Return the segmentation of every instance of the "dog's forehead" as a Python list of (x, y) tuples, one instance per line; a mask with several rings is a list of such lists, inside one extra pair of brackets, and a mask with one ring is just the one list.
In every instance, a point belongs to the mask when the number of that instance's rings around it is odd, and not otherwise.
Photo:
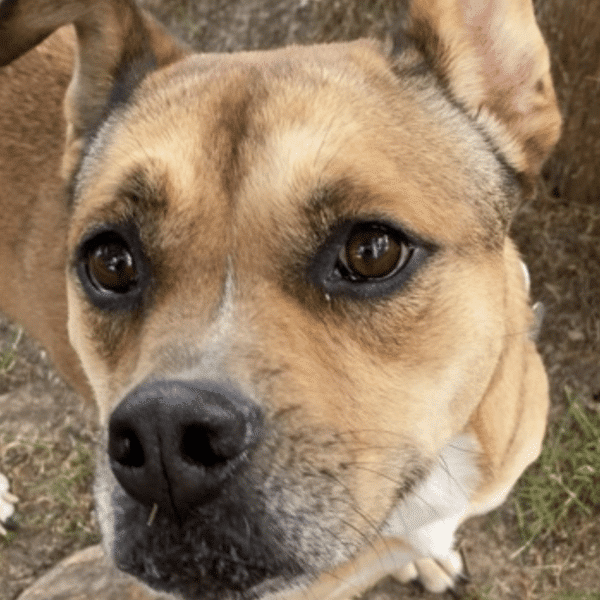
[(164, 200), (191, 214), (209, 204), (218, 213), (233, 211), (242, 220), (259, 223), (285, 213), (290, 218), (325, 191), (336, 190), (338, 216), (378, 216), (393, 219), (427, 239), (441, 243), (463, 243), (477, 231), (488, 237), (502, 229), (496, 205), (502, 197), (515, 191), (489, 144), (468, 118), (442, 94), (431, 76), (416, 75), (403, 77), (397, 63), (380, 50), (376, 43), (362, 40), (357, 42), (225, 55), (195, 55), (148, 76), (127, 105), (110, 117), (92, 144), (80, 176), (80, 189), (91, 212), (111, 202), (132, 173), (157, 181), (169, 181)]

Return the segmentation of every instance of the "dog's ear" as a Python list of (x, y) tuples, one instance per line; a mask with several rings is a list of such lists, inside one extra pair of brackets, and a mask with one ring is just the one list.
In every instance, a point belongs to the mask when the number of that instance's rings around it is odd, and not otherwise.
[(558, 139), (561, 121), (550, 73), (549, 54), (535, 19), (532, 0), (412, 0), (410, 7), (409, 34), (424, 54), (451, 96), (485, 127), (497, 147), (521, 176), (527, 192), (532, 191), (542, 163)]
[(74, 24), (77, 42), (74, 72), (65, 100), (65, 114), (67, 123), (66, 146), (63, 162), (63, 175), (68, 177), (76, 165), (86, 136), (96, 127), (105, 115), (108, 107), (123, 102), (147, 72), (174, 62), (188, 53), (187, 49), (173, 38), (151, 16), (137, 8), (133, 0), (0, 0), (0, 66), (8, 64), (38, 44), (63, 25)]

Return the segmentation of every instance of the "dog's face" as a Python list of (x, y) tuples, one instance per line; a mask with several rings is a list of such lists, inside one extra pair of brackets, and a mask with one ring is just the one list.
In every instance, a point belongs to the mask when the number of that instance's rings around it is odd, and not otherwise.
[[(416, 2), (413, 31), (390, 52), (369, 41), (223, 56), (199, 55), (159, 45), (127, 54), (132, 62), (120, 64), (102, 102), (80, 100), (89, 83), (74, 80), (66, 103), (70, 129), (65, 163), (72, 190), (67, 277), (70, 337), (96, 394), (103, 430), (97, 489), (99, 514), (105, 540), (118, 565), (158, 588), (204, 598), (252, 597), (290, 587), (349, 558), (377, 536), (390, 513), (430, 470), (442, 448), (467, 428), (504, 352), (513, 312), (527, 310), (518, 261), (506, 236), (511, 211), (556, 132), (550, 127), (526, 145), (494, 109), (473, 108), (435, 72), (427, 46), (444, 37)], [(135, 13), (134, 26), (154, 28)]]
[[(125, 494), (105, 464), (101, 508), (107, 539), (116, 541), (118, 559), (142, 577), (163, 581), (174, 569), (170, 556), (183, 566), (174, 585), (185, 588), (201, 569), (220, 573), (214, 589), (244, 588), (308, 571), (317, 571), (352, 555), (376, 530), (404, 493), (427, 472), (440, 448), (464, 426), (487, 385), (502, 348), (505, 292), (504, 229), (498, 206), (516, 193), (516, 180), (475, 127), (430, 84), (423, 95), (409, 78), (397, 78), (392, 61), (368, 43), (217, 59), (193, 56), (145, 79), (126, 107), (102, 126), (84, 158), (78, 178), (70, 237), (69, 304), (71, 337), (97, 394), (104, 427), (121, 403), (140, 392), (172, 402), (164, 382), (187, 382), (199, 399), (215, 387), (245, 414), (251, 434), (238, 448), (244, 460), (180, 521), (159, 511), (152, 527), (143, 527), (150, 510)], [(185, 538), (185, 553), (171, 551)]]

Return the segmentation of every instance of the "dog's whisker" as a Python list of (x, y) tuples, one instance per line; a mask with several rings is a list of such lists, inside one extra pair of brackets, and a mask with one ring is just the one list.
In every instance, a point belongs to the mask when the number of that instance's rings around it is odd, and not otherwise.
[(393, 483), (398, 486), (404, 485), (402, 480), (381, 472), (373, 468), (369, 468), (362, 465), (367, 463), (363, 463), (353, 462), (352, 464), (356, 469), (371, 473), (389, 481)]
[[(358, 507), (355, 501), (352, 500), (352, 491), (348, 485), (340, 478), (330, 473), (328, 477), (332, 479), (345, 490), (348, 495), (347, 498), (343, 498), (342, 501), (346, 503), (353, 512), (363, 519), (363, 520), (373, 531), (377, 536), (379, 533), (379, 527), (362, 511)], [(366, 539), (370, 539), (365, 534), (355, 527), (351, 527), (362, 535)]]
[(159, 509), (158, 504), (154, 503), (150, 513), (147, 521), (146, 524), (149, 527), (151, 527), (157, 515)]
[(458, 478), (454, 475), (444, 456), (441, 455), (437, 457), (437, 462), (439, 463), (449, 479), (453, 481), (455, 485), (461, 489), (467, 497), (468, 493), (462, 482), (460, 482)]

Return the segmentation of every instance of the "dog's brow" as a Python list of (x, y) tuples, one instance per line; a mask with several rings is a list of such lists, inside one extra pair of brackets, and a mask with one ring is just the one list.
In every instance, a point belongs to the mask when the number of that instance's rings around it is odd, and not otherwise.
[(349, 180), (343, 180), (332, 182), (316, 187), (309, 196), (307, 202), (302, 211), (304, 219), (308, 225), (312, 235), (318, 243), (322, 243), (335, 226), (346, 220), (355, 218), (360, 214), (364, 215), (367, 204), (364, 199), (370, 195), (365, 189), (360, 189)]
[(166, 208), (166, 200), (164, 197), (164, 186), (154, 178), (150, 177), (146, 169), (140, 166), (132, 168), (130, 173), (125, 179), (120, 189), (120, 195), (129, 197), (134, 203), (143, 203), (148, 206), (150, 202), (153, 208)]
[(117, 222), (130, 217), (133, 214), (139, 214), (152, 215), (152, 219), (163, 219), (167, 212), (168, 207), (166, 175), (150, 177), (148, 170), (144, 167), (138, 165), (131, 170), (114, 193), (114, 197), (104, 205), (96, 216), (98, 221), (111, 222)]
[(427, 239), (409, 223), (399, 219), (397, 215), (377, 207), (382, 205), (378, 200), (378, 193), (364, 185), (349, 178), (344, 178), (319, 187), (315, 189), (304, 209), (305, 218), (318, 238), (324, 238), (337, 225), (344, 221), (356, 219), (379, 221), (392, 221), (402, 228), (404, 232), (434, 246), (434, 240)]

